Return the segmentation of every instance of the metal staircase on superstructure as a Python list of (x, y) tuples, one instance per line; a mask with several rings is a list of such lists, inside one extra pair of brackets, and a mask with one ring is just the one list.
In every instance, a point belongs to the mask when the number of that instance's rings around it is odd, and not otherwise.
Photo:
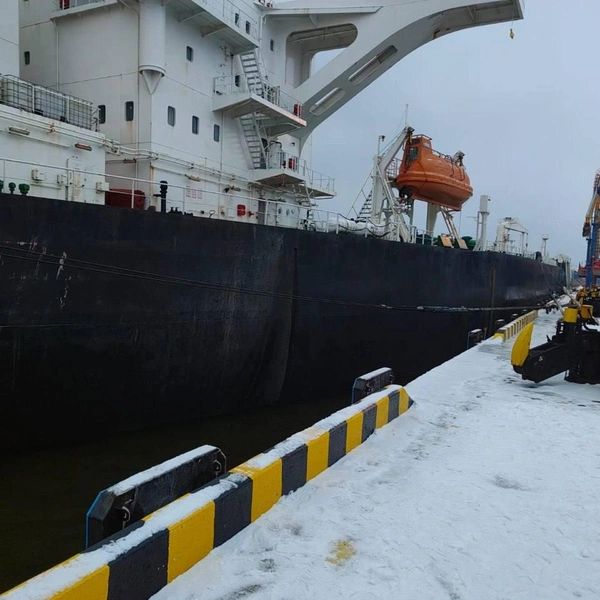
[(458, 240), (461, 240), (459, 233), (455, 225), (451, 209), (443, 207), (441, 207), (440, 212), (444, 220), (449, 233), (451, 237), (459, 243)]
[(239, 55), (244, 75), (245, 75), (247, 84), (250, 90), (260, 95), (260, 89), (262, 86), (262, 74), (258, 59), (257, 58), (257, 50), (253, 49)]
[[(253, 167), (255, 169), (265, 168), (267, 164), (267, 156), (266, 149), (263, 143), (263, 138), (267, 139), (266, 133), (261, 126), (261, 120), (258, 113), (250, 113), (240, 116), (240, 122)], [(249, 90), (258, 95), (262, 95), (263, 89), (263, 79), (262, 72), (257, 55), (257, 50), (253, 49), (239, 55), (245, 80)]]
[(366, 198), (360, 210), (357, 215), (356, 222), (365, 222), (370, 219), (372, 210), (372, 190)]
[(262, 139), (259, 123), (255, 113), (251, 113), (240, 117), (240, 122), (248, 151), (249, 152), (253, 168), (256, 169), (264, 168), (266, 165), (266, 153)]

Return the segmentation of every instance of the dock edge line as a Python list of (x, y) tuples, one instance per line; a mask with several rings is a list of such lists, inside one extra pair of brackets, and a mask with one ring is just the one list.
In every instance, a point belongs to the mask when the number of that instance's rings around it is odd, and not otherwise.
[(499, 338), (504, 342), (511, 338), (521, 331), (528, 324), (536, 320), (538, 316), (538, 310), (533, 310), (517, 318), (511, 322), (498, 329), (498, 331), (492, 336), (494, 339)]
[(138, 523), (1, 595), (2, 600), (146, 600), (208, 555), (210, 551), (226, 542), (269, 510), (284, 496), (296, 490), (331, 466), (370, 437), (374, 432), (407, 411), (414, 404), (403, 386), (391, 385), (356, 404), (344, 408), (229, 471), (222, 477), (156, 511)]

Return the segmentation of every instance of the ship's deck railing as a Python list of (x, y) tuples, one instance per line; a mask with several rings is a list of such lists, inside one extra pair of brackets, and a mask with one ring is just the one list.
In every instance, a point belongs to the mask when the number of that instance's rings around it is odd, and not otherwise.
[[(312, 206), (305, 206), (273, 200), (263, 200), (238, 192), (231, 188), (223, 188), (228, 191), (205, 190), (195, 187), (195, 182), (192, 178), (188, 187), (169, 183), (167, 194), (167, 212), (180, 212), (190, 216), (226, 220), (243, 220), (239, 217), (248, 217), (247, 222), (316, 231), (337, 233), (341, 230), (339, 224), (346, 219), (337, 212), (322, 210)], [(160, 182), (98, 172), (92, 170), (71, 168), (0, 157), (0, 178), (4, 193), (9, 193), (9, 183), (15, 183), (15, 195), (19, 195), (19, 184), (26, 184), (30, 187), (28, 195), (65, 199), (65, 182), (76, 180), (72, 173), (79, 173), (86, 177), (105, 178), (110, 185), (110, 192), (124, 201), (120, 204), (124, 208), (134, 208), (135, 201), (141, 191), (145, 197), (154, 199), (160, 211)], [(33, 170), (44, 172), (44, 181), (32, 181), (31, 174)], [(258, 202), (258, 211), (252, 212), (249, 202)], [(104, 204), (103, 192), (98, 192), (99, 204)], [(244, 206), (244, 215), (239, 214), (241, 204)]]
[(500, 247), (497, 243), (493, 242), (488, 242), (485, 247), (486, 250), (491, 251), (520, 256), (531, 259), (535, 259), (539, 253), (535, 252), (527, 251), (528, 250), (523, 251), (518, 248), (511, 245), (505, 245), (505, 247)]
[(30, 83), (11, 75), (0, 75), (0, 103), (11, 107), (70, 124), (89, 130), (97, 130), (96, 108), (91, 102), (74, 97), (52, 89)]
[[(166, 206), (168, 212), (182, 213), (191, 218), (196, 217), (252, 223), (336, 234), (346, 232), (367, 237), (372, 236), (389, 240), (401, 240), (399, 223), (382, 224), (354, 221), (337, 212), (325, 210), (316, 207), (259, 198), (243, 193), (237, 187), (226, 187), (219, 190), (199, 189), (195, 177), (190, 175), (190, 184), (185, 186), (168, 183)], [(27, 184), (29, 195), (59, 199), (67, 198), (66, 188), (77, 180), (85, 183), (86, 177), (97, 182), (96, 187), (104, 181), (110, 183), (110, 192), (123, 201), (118, 204), (124, 208), (134, 208), (140, 191), (160, 211), (160, 181), (109, 174), (102, 172), (0, 157), (0, 178), (4, 193), (9, 193), (9, 184), (14, 183), (15, 195), (19, 195), (19, 184)], [(433, 245), (437, 238), (432, 232), (422, 231), (411, 225), (411, 243)], [(90, 201), (101, 205), (105, 203), (105, 188), (96, 188), (97, 200)], [(536, 252), (506, 252), (534, 259)], [(31, 174), (41, 170), (45, 173), (43, 179), (34, 181)], [(485, 250), (498, 251), (494, 243), (488, 243)], [(144, 209), (150, 209), (147, 200)], [(79, 173), (83, 177), (73, 177)], [(254, 208), (258, 202), (258, 211)]]
[(398, 177), (400, 170), (402, 159), (397, 158), (392, 160), (386, 169), (386, 175), (389, 181), (394, 181)]
[(57, 10), (67, 10), (71, 8), (74, 8), (86, 5), (101, 2), (104, 0), (55, 0), (54, 4)]
[(420, 230), (414, 227), (413, 228), (412, 235), (414, 242), (420, 245), (434, 245), (437, 237), (433, 232), (424, 230)]
[[(209, 13), (232, 26), (241, 29), (254, 38), (259, 38), (259, 24), (257, 19), (252, 15), (237, 6), (230, 0), (194, 0), (196, 4), (202, 7)], [(61, 11), (101, 2), (105, 0), (54, 0), (54, 4), (57, 10)]]
[(279, 86), (274, 86), (265, 79), (256, 75), (250, 81), (244, 73), (239, 75), (216, 77), (214, 80), (213, 90), (215, 94), (222, 95), (251, 93), (298, 117), (302, 116), (302, 104), (294, 98), (281, 90)]
[(194, 0), (196, 4), (206, 7), (207, 11), (233, 26), (244, 31), (249, 35), (255, 38), (259, 38), (259, 29), (258, 20), (247, 12), (240, 8), (230, 0)]
[(320, 173), (308, 167), (307, 161), (289, 153), (283, 151), (267, 152), (267, 159), (266, 168), (271, 169), (279, 169), (297, 174), (299, 178), (306, 182), (307, 188), (314, 188), (328, 192), (333, 195), (335, 192), (335, 180), (331, 177)]

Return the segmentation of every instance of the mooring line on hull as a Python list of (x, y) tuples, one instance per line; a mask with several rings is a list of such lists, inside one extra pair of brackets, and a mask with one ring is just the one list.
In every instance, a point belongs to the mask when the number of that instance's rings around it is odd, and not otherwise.
[[(27, 261), (57, 267), (70, 268), (109, 275), (133, 278), (156, 283), (162, 283), (207, 289), (225, 292), (246, 294), (279, 299), (365, 308), (410, 312), (451, 313), (490, 312), (508, 310), (519, 310), (527, 311), (541, 308), (543, 304), (521, 306), (493, 307), (468, 307), (464, 306), (456, 307), (425, 305), (414, 306), (365, 303), (306, 296), (238, 287), (198, 280), (169, 276), (111, 265), (76, 259), (50, 254), (36, 254), (32, 251), (4, 245), (0, 245), (0, 249), (9, 253), (2, 253), (1, 257)], [(12, 326), (0, 324), (0, 328)], [(14, 254), (16, 252), (22, 255)]]

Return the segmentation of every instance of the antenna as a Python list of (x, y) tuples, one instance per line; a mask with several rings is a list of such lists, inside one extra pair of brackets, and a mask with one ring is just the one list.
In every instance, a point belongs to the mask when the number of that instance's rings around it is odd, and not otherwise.
[(542, 234), (542, 242), (541, 253), (543, 258), (546, 258), (547, 254), (547, 240), (549, 239), (549, 235), (545, 233), (546, 234)]

